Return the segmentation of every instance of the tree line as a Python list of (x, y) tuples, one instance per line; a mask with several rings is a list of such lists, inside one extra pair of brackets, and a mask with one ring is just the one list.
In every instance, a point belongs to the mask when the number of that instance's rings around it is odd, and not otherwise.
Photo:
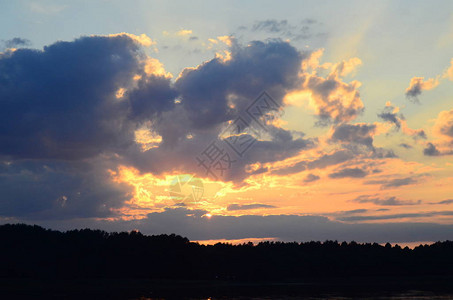
[(412, 249), (387, 244), (328, 241), (322, 242), (277, 242), (267, 241), (256, 244), (248, 243), (237, 245), (222, 243), (211, 245), (198, 244), (178, 235), (144, 235), (137, 231), (108, 233), (104, 231), (87, 229), (61, 232), (23, 224), (9, 224), (0, 226), (0, 277), (7, 278), (121, 278), (239, 280), (281, 280), (311, 278), (327, 278), (361, 276), (453, 276), (453, 241), (438, 242), (430, 245), (421, 245)]

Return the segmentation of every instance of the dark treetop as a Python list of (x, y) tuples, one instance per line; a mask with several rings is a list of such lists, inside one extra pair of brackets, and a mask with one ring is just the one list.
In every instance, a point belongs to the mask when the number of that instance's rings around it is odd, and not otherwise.
[(255, 245), (251, 243), (236, 245), (221, 243), (213, 245), (200, 245), (176, 234), (147, 236), (135, 231), (116, 233), (87, 229), (62, 232), (45, 229), (41, 227), (20, 224), (12, 225), (0, 225), (0, 277), (7, 278), (137, 278), (160, 279), (190, 279), (267, 280), (281, 280), (311, 278), (328, 278), (356, 276), (436, 276), (453, 275), (453, 242), (447, 241), (418, 247), (411, 249), (388, 245), (351, 243), (333, 241), (300, 243), (264, 242)]

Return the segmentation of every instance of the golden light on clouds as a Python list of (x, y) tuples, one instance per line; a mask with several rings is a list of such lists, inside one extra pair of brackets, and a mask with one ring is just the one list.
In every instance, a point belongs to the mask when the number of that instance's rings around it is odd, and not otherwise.
[(192, 34), (192, 30), (189, 30), (183, 29), (178, 31), (177, 30), (176, 35), (181, 36), (186, 36)]
[(156, 44), (156, 42), (154, 41), (149, 37), (145, 34), (137, 35), (129, 33), (123, 32), (119, 33), (107, 35), (107, 36), (111, 37), (120, 36), (127, 36), (129, 37), (141, 45), (147, 47), (149, 47)]
[(415, 88), (413, 87), (419, 87), (420, 90), (430, 90), (438, 86), (439, 84), (439, 78), (430, 78), (426, 80), (425, 79), (424, 77), (412, 77), (409, 86), (406, 90), (406, 93), (409, 92)]
[[(111, 179), (115, 182), (129, 185), (133, 188), (133, 192), (129, 201), (125, 202), (125, 206), (117, 211), (121, 216), (142, 218), (148, 213), (155, 211), (162, 211), (164, 208), (182, 204), (193, 209), (203, 209), (209, 211), (213, 214), (223, 212), (225, 207), (224, 197), (234, 191), (234, 184), (194, 177), (194, 175), (178, 173), (159, 176), (154, 175), (151, 173), (140, 173), (140, 171), (132, 167), (120, 166), (116, 171), (110, 170)], [(201, 185), (194, 186), (190, 184), (190, 178), (198, 181)], [(197, 196), (195, 199), (185, 197), (197, 192)]]
[(231, 36), (220, 36), (218, 37), (217, 38), (217, 39), (224, 43), (228, 46), (231, 47), (233, 42), (233, 37)]
[(160, 147), (159, 146), (162, 141), (162, 136), (161, 136), (147, 127), (142, 127), (134, 132), (135, 136), (135, 140), (137, 144), (139, 144), (143, 152), (154, 148)]
[(147, 57), (144, 62), (144, 70), (147, 75), (152, 75), (163, 76), (168, 78), (172, 78), (173, 76), (171, 73), (166, 71), (163, 64), (157, 59), (149, 57)]
[(115, 96), (118, 99), (122, 98), (124, 95), (126, 91), (126, 89), (124, 88), (119, 88), (116, 93)]

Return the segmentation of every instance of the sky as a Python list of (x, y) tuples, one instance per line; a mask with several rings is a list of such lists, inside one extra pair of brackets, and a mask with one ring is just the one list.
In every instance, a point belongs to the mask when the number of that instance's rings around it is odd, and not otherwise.
[(194, 240), (282, 240), (286, 241), (333, 240), (404, 243), (453, 239), (453, 230), (453, 3), (449, 1), (227, 1), (0, 1), (0, 203), (0, 223), (29, 223), (62, 230), (90, 227), (113, 231), (139, 230), (146, 234), (176, 233)]

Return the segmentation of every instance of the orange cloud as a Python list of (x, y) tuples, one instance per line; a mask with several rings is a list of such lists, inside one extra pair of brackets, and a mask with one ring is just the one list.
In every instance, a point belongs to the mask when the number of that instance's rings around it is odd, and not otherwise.
[(444, 78), (448, 78), (449, 80), (453, 81), (453, 57), (450, 62), (450, 64), (449, 68), (445, 71), (443, 76)]
[[(354, 119), (363, 111), (364, 107), (359, 94), (358, 89), (362, 84), (358, 81), (354, 80), (349, 83), (344, 82), (341, 77), (351, 73), (363, 62), (358, 58), (352, 58), (349, 60), (340, 62), (335, 64), (329, 63), (320, 64), (319, 62), (323, 53), (323, 48), (312, 53), (309, 58), (302, 63), (300, 76), (303, 82), (300, 90), (291, 92), (285, 99), (285, 103), (296, 103), (296, 98), (304, 98), (309, 91), (310, 95), (309, 106), (315, 110), (316, 114), (320, 119), (320, 124), (332, 122), (337, 123), (344, 122), (348, 122)], [(319, 70), (325, 70), (330, 68), (330, 72), (325, 78), (317, 74)]]
[(148, 47), (156, 44), (156, 42), (154, 41), (149, 37), (145, 34), (137, 35), (129, 33), (123, 32), (119, 33), (106, 35), (109, 37), (122, 36), (127, 36), (129, 37), (138, 43), (146, 47)]
[(176, 35), (181, 36), (186, 36), (192, 34), (192, 30), (188, 30), (182, 29), (183, 30), (178, 30), (180, 31), (176, 32)]
[(438, 116), (432, 129), (433, 134), (438, 138), (435, 141), (427, 143), (427, 146), (424, 151), (425, 155), (435, 156), (442, 155), (453, 155), (453, 109), (449, 111), (444, 111), (440, 112)]
[(439, 75), (438, 77), (425, 80), (424, 77), (413, 77), (410, 82), (409, 86), (406, 90), (406, 96), (413, 99), (417, 99), (418, 96), (425, 90), (430, 90), (438, 86), (439, 84)]

